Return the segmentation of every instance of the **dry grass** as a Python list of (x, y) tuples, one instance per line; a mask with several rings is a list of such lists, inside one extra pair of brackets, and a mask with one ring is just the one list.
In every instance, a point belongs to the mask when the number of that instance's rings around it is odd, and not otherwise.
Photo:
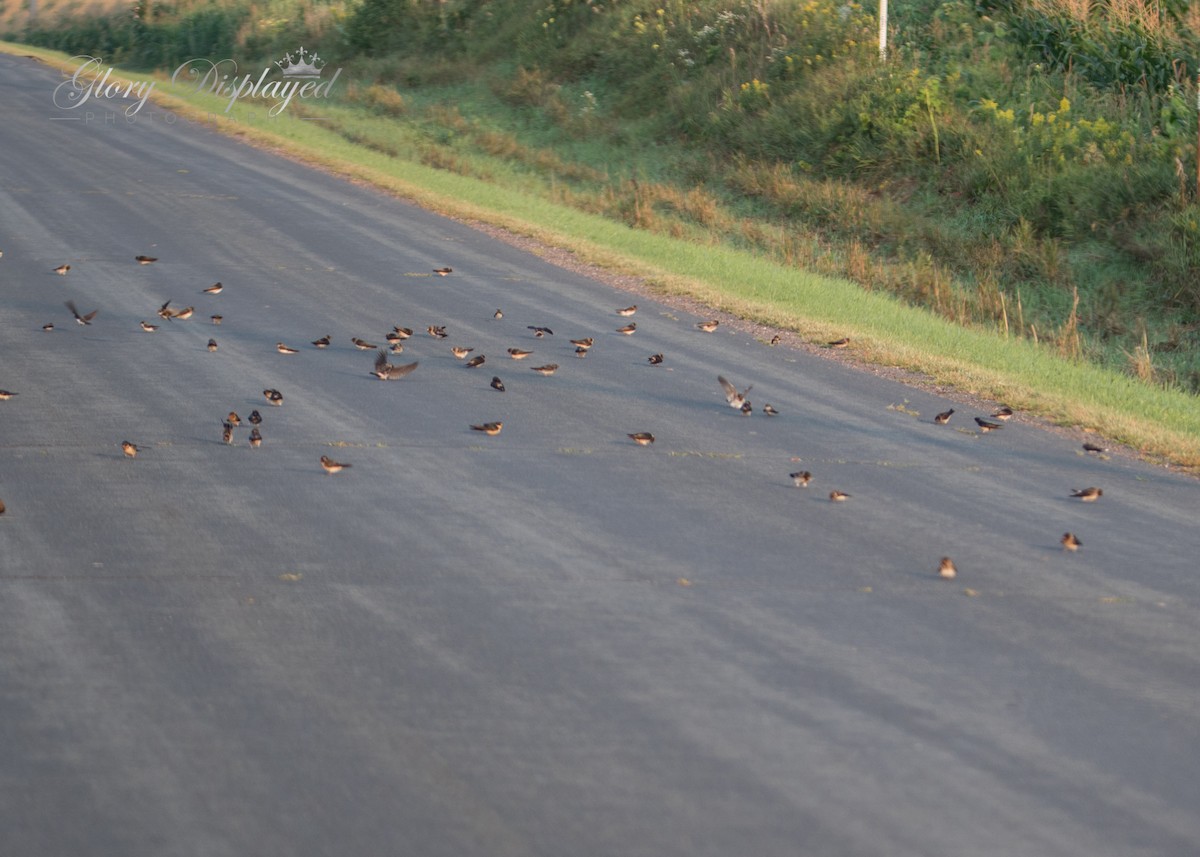
[[(135, 5), (133, 0), (36, 0), (37, 15), (35, 21), (43, 24), (55, 21), (67, 16), (84, 15), (104, 15), (122, 12), (131, 9)], [(5, 0), (0, 9), (0, 30), (21, 31), (30, 21), (28, 0)]]

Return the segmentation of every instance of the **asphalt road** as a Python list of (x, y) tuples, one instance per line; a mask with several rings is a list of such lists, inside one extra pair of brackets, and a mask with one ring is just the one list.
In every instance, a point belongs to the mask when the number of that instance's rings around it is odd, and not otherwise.
[[(1145, 463), (1083, 455), (1078, 442), (1021, 420), (981, 436), (963, 405), (948, 426), (930, 420), (952, 402), (798, 350), (769, 347), (726, 325), (705, 335), (694, 316), (570, 273), (464, 226), (184, 123), (65, 120), (50, 102), (57, 75), (26, 59), (0, 56), (0, 388), (16, 392), (0, 411), (0, 746), (0, 851), (7, 855), (646, 855), (1115, 856), (1200, 854), (1200, 483)], [(421, 361), (405, 380), (380, 383), (352, 336), (378, 342), (394, 324), (417, 330), (396, 362)], [(226, 413), (262, 412), (263, 447), (251, 450), (245, 423), (227, 447), (220, 438)], [(751, 418), (727, 408), (716, 375), (753, 387)], [(164, 302), (197, 308), (192, 320), (160, 321), (154, 312)], [(488, 358), (471, 370), (449, 352), (458, 343)], [(100, 312), (89, 327), (75, 324), (63, 301)], [(1103, 487), (1095, 504), (1070, 499), (1070, 488)], [(958, 563), (957, 581), (935, 576), (941, 555)], [(321, 471), (321, 454), (353, 465), (336, 476)], [(1076, 555), (1058, 546), (1068, 529), (1085, 543)], [(650, 430), (658, 442), (639, 448), (625, 434)], [(584, 360), (566, 340), (596, 338)], [(787, 477), (803, 468), (815, 475), (805, 490)], [(266, 405), (263, 388), (283, 391), (282, 407)], [(495, 438), (468, 426), (501, 419)], [(510, 360), (507, 347), (533, 349), (528, 361)], [(536, 340), (526, 325), (547, 325), (555, 334)], [(132, 461), (119, 448), (126, 438), (142, 449)], [(529, 369), (558, 362), (553, 378)], [(632, 320), (613, 310), (638, 302)]]

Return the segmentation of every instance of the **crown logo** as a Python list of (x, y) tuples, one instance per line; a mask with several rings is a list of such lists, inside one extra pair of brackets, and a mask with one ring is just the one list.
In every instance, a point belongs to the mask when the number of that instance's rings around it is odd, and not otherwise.
[(273, 63), (280, 68), (285, 78), (292, 79), (312, 79), (319, 78), (325, 63), (316, 53), (307, 53), (308, 59), (305, 59), (306, 51), (304, 47), (300, 47), (298, 53), (298, 59), (294, 59), (291, 53), (286, 53), (282, 61)]

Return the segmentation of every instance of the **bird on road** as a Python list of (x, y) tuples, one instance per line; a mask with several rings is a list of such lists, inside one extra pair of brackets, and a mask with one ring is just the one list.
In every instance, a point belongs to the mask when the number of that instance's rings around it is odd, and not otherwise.
[(143, 331), (152, 333), (158, 330), (160, 326), (151, 324), (143, 320), (140, 322), (140, 326)]
[(616, 329), (616, 332), (626, 335), (631, 335), (636, 332), (637, 326), (635, 322), (631, 322), (631, 323), (623, 327)]
[(955, 565), (950, 557), (943, 557), (940, 561), (938, 572), (940, 577), (944, 579), (954, 579), (957, 575), (957, 570)]
[(796, 487), (807, 487), (813, 478), (811, 472), (807, 471), (800, 471), (789, 474), (789, 475)]
[(1070, 496), (1077, 498), (1084, 502), (1094, 502), (1103, 495), (1103, 490), (1096, 487), (1089, 487), (1082, 489), (1073, 489)]
[(358, 337), (352, 337), (352, 343), (360, 350), (374, 350), (378, 349), (378, 345), (370, 343)]
[(559, 367), (554, 363), (536, 367), (531, 367), (531, 370), (545, 376), (550, 376), (554, 374)]
[(1071, 532), (1065, 532), (1060, 540), (1064, 550), (1072, 552), (1076, 551), (1082, 546), (1082, 542)]
[(434, 338), (443, 339), (448, 337), (445, 326), (429, 325), (427, 329), (428, 334)]
[(215, 339), (210, 338), (207, 343), (207, 350), (210, 352), (214, 352), (218, 350), (218, 344)]
[(933, 420), (935, 424), (942, 425), (947, 424), (955, 412), (955, 409), (951, 408), (936, 415)]
[(224, 289), (222, 282), (218, 282), (202, 290), (202, 293), (213, 295), (220, 294)]
[(298, 353), (298, 349), (288, 346), (281, 342), (276, 343), (276, 349), (279, 353), (287, 355), (293, 355)]
[(6, 401), (10, 399), (17, 394), (14, 392), (0, 389), (0, 401)]
[(507, 352), (513, 360), (517, 360), (524, 359), (533, 353), (533, 351), (520, 349), (515, 347), (507, 348)]
[(528, 325), (527, 328), (531, 330), (536, 338), (542, 338), (546, 335), (553, 335), (553, 331), (547, 327)]
[(830, 492), (829, 497), (830, 501), (835, 502), (843, 502), (852, 496), (850, 494), (835, 489)]
[(974, 420), (979, 427), (982, 433), (985, 433), (1003, 428), (1001, 423), (990, 421), (980, 417), (975, 417)]
[(348, 463), (337, 462), (325, 455), (320, 456), (320, 464), (327, 474), (334, 474), (352, 466)]
[(170, 317), (172, 319), (186, 320), (191, 318), (194, 313), (194, 307), (189, 306), (179, 311), (172, 313)]
[(746, 401), (746, 395), (752, 389), (753, 385), (748, 386), (744, 391), (739, 392), (735, 386), (722, 376), (718, 376), (718, 381), (725, 394), (728, 403), (731, 408), (737, 409), (741, 409)]
[(433, 273), (444, 277), (448, 275), (453, 272), (452, 268), (447, 266), (441, 268), (433, 269)]
[(210, 322), (214, 325), (220, 325), (223, 320), (223, 316), (218, 314), (210, 315)]
[(483, 365), (486, 360), (486, 356), (481, 354), (468, 361), (464, 364), (466, 368), (475, 368), (481, 365)]
[(493, 316), (494, 319), (499, 320), (504, 317), (502, 310), (498, 308), (494, 313)]
[(570, 343), (578, 348), (589, 349), (594, 345), (594, 337), (588, 337), (587, 338), (575, 339), (571, 339)]
[(275, 389), (269, 388), (263, 391), (263, 395), (270, 404), (274, 406), (281, 406), (283, 403), (283, 396), (281, 392)]
[(776, 416), (780, 413), (775, 407), (768, 403), (763, 405), (763, 413), (768, 416)]
[(254, 427), (251, 431), (249, 437), (249, 443), (252, 448), (260, 448), (262, 441), (262, 436), (258, 427)]
[(637, 432), (626, 435), (638, 445), (647, 446), (655, 442), (655, 438), (653, 434), (649, 432)]
[(233, 441), (233, 432), (234, 426), (229, 422), (223, 422), (223, 432), (222, 439), (225, 444), (231, 445)]
[(225, 420), (231, 424), (231, 425), (236, 427), (241, 425), (241, 418), (235, 411), (231, 411)]
[(1014, 412), (1012, 408), (1007, 406), (1002, 406), (990, 415), (992, 419), (996, 419), (1006, 421), (1014, 415)]
[(664, 357), (662, 353), (656, 353), (647, 358), (650, 365), (659, 365), (663, 363)]
[(703, 332), (710, 333), (714, 332), (720, 324), (719, 320), (714, 319), (697, 323), (696, 327)]
[(635, 314), (637, 310), (637, 305), (631, 305), (631, 306), (619, 309), (616, 310), (616, 314), (620, 316), (631, 316)]
[(494, 376), (490, 382), (490, 386), (494, 389), (500, 392), (505, 392), (505, 386), (502, 380), (498, 376)]
[(252, 425), (256, 426), (260, 425), (264, 420), (258, 410), (254, 410), (249, 414), (248, 420)]
[(67, 264), (63, 264), (53, 269), (55, 273), (64, 276), (71, 270), (71, 265)]
[(469, 354), (474, 351), (474, 348), (456, 346), (451, 349), (456, 359), (462, 360)]
[(144, 255), (139, 255), (134, 258), (141, 265), (148, 265), (158, 261), (157, 257), (152, 257)]
[(840, 339), (828, 342), (826, 347), (839, 349), (842, 348), (846, 348), (851, 344), (851, 340), (848, 336)]
[(490, 436), (498, 435), (502, 429), (503, 423), (499, 421), (494, 421), (470, 426), (471, 430), (482, 432)]
[(317, 349), (325, 349), (331, 344), (331, 335), (326, 335), (310, 343)]
[(121, 445), (125, 456), (129, 458), (135, 458), (139, 451), (139, 448), (133, 443), (127, 440), (124, 440)]

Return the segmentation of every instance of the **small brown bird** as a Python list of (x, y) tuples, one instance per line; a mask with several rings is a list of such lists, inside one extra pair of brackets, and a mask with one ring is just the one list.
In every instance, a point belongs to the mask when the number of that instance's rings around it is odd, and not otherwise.
[(745, 400), (739, 410), (743, 416), (750, 416), (753, 412), (753, 408), (752, 404), (749, 400)]
[(202, 290), (202, 293), (213, 295), (220, 294), (224, 289), (222, 282), (218, 282)]
[(390, 344), (400, 344), (407, 337), (404, 337), (394, 331), (385, 334), (385, 339)]
[(249, 424), (256, 426), (260, 425), (264, 420), (258, 410), (253, 410), (248, 417)]
[(782, 337), (778, 334), (772, 335), (769, 345), (774, 346), (778, 345), (781, 341)]
[(143, 320), (140, 322), (140, 326), (143, 331), (152, 333), (158, 330), (160, 326), (151, 324)]
[(67, 300), (64, 305), (72, 312), (77, 323), (82, 326), (89, 325), (98, 313), (97, 309), (85, 315), (81, 315), (78, 311), (73, 301)]
[(223, 320), (223, 316), (218, 314), (210, 315), (210, 322), (214, 325), (220, 325)]
[(500, 392), (505, 392), (505, 386), (502, 380), (498, 376), (494, 376), (490, 382), (490, 386), (494, 389)]
[(52, 332), (54, 329), (54, 323), (47, 323), (42, 326), (43, 332)]
[(157, 311), (157, 315), (161, 318), (169, 320), (173, 317), (173, 311), (169, 309), (171, 301), (167, 300)]
[(438, 326), (432, 325), (427, 327), (427, 331), (431, 337), (442, 339), (447, 338), (448, 334), (447, 334), (445, 326)]
[(547, 327), (529, 325), (527, 328), (531, 330), (536, 338), (542, 338), (546, 335), (553, 335), (553, 331)]
[(389, 352), (393, 354), (399, 354), (404, 352), (405, 348), (402, 342), (397, 341), (392, 343), (389, 347)]
[(276, 343), (276, 349), (279, 353), (287, 355), (293, 355), (298, 353), (298, 349), (288, 346), (281, 342)]
[(827, 346), (831, 348), (846, 348), (851, 344), (851, 340), (848, 336), (840, 339), (828, 342)]
[(456, 359), (462, 360), (469, 354), (475, 350), (473, 348), (461, 347), (456, 346), (451, 349)]
[(730, 407), (736, 409), (741, 409), (745, 403), (748, 392), (752, 389), (753, 385), (748, 386), (745, 391), (739, 392), (736, 387), (722, 376), (718, 376), (718, 381), (726, 396), (727, 401)]
[(504, 315), (501, 309), (498, 308), (493, 315), (494, 319), (502, 319)]
[(249, 437), (249, 443), (252, 448), (260, 448), (262, 441), (262, 436), (258, 427), (254, 427), (251, 431)]
[(507, 348), (507, 352), (513, 360), (517, 360), (524, 359), (533, 353), (533, 351), (520, 349), (515, 347)]
[(499, 421), (488, 422), (478, 425), (471, 425), (470, 428), (475, 431), (480, 431), (490, 436), (494, 436), (499, 434), (502, 428), (503, 423)]
[(843, 502), (852, 496), (849, 494), (836, 489), (830, 492), (829, 497), (830, 501), (835, 502)]
[(373, 374), (382, 381), (397, 380), (406, 376), (415, 370), (419, 366), (419, 361), (403, 365), (390, 364), (387, 360), (387, 352), (379, 350), (375, 358)]
[(955, 409), (951, 408), (936, 415), (933, 420), (935, 424), (942, 425), (947, 424), (955, 412)]
[(576, 348), (574, 353), (577, 358), (586, 358), (589, 352), (589, 348), (577, 347)]
[(777, 409), (768, 403), (769, 404), (764, 404), (763, 413), (768, 416), (776, 416), (780, 413)]
[(650, 365), (659, 365), (663, 363), (664, 357), (662, 353), (656, 353), (647, 358)]
[(616, 310), (616, 314), (620, 316), (631, 316), (635, 314), (637, 310), (637, 305), (631, 305), (631, 306), (619, 309)]
[(144, 255), (139, 255), (134, 258), (141, 265), (148, 265), (158, 261), (157, 257), (152, 257)]
[(559, 369), (558, 364), (551, 364), (535, 367), (531, 367), (531, 370), (545, 376), (551, 376)]
[(320, 349), (326, 349), (331, 343), (331, 335), (326, 335), (311, 342), (314, 347)]
[(653, 434), (649, 432), (637, 432), (626, 435), (638, 445), (646, 446), (655, 443), (655, 438)]
[(135, 458), (139, 452), (139, 448), (133, 443), (126, 440), (121, 445), (125, 456), (129, 458)]
[(486, 356), (481, 354), (468, 361), (464, 364), (466, 368), (475, 368), (484, 364), (486, 360)]
[(210, 338), (207, 343), (207, 350), (210, 352), (214, 352), (218, 350), (218, 344), (215, 339)]
[(346, 463), (336, 462), (327, 456), (323, 455), (319, 459), (322, 467), (327, 474), (335, 474), (353, 465)]
[(173, 312), (171, 316), (172, 319), (187, 320), (193, 316), (194, 312), (194, 307), (189, 306), (177, 312)]
[(352, 337), (352, 343), (360, 350), (374, 350), (378, 349), (378, 345), (370, 343), (358, 337)]
[(812, 474), (808, 471), (801, 471), (788, 474), (796, 487), (808, 487), (808, 486), (812, 479)]
[(446, 266), (448, 267), (437, 268), (439, 269), (433, 269), (433, 273), (444, 277), (448, 275), (453, 272), (453, 268)]
[(1083, 489), (1072, 489), (1071, 496), (1079, 499), (1083, 502), (1094, 502), (1103, 495), (1103, 490), (1096, 487), (1088, 487)]
[(594, 345), (594, 338), (588, 336), (587, 338), (575, 339), (570, 340), (570, 343), (580, 348), (589, 349)]
[(632, 335), (637, 329), (637, 324), (632, 322), (624, 327), (616, 328), (616, 332), (626, 335)]
[(241, 425), (241, 418), (235, 411), (231, 411), (227, 417), (226, 421), (232, 425), (236, 427)]
[(974, 420), (979, 427), (982, 433), (986, 433), (993, 430), (997, 430), (1003, 428), (1002, 424), (984, 419), (980, 417), (975, 417)]
[(944, 557), (940, 560), (938, 572), (940, 577), (944, 579), (954, 579), (957, 575), (957, 570), (955, 565), (950, 557)]
[(62, 264), (54, 269), (54, 273), (64, 276), (71, 270), (71, 265), (67, 264)]
[(413, 337), (413, 329), (405, 327), (395, 326), (393, 328), (393, 332), (397, 338), (404, 340)]
[(263, 391), (263, 395), (270, 404), (274, 406), (281, 406), (283, 403), (283, 396), (281, 392), (275, 389), (268, 388)]
[(0, 389), (0, 401), (6, 401), (10, 399), (17, 394), (14, 392)]
[(234, 426), (228, 422), (223, 422), (223, 432), (222, 439), (225, 444), (230, 445), (233, 443), (233, 432)]
[(1012, 408), (1007, 406), (1002, 406), (990, 415), (992, 419), (996, 419), (1006, 421), (1014, 415), (1014, 412)]
[(720, 324), (719, 320), (714, 319), (697, 323), (696, 327), (702, 331), (708, 333), (714, 332)]
[(1065, 532), (1060, 540), (1064, 550), (1072, 552), (1076, 551), (1082, 546), (1082, 542), (1072, 532)]
[(1082, 446), (1085, 451), (1091, 453), (1103, 453), (1108, 452), (1106, 448), (1086, 441)]

